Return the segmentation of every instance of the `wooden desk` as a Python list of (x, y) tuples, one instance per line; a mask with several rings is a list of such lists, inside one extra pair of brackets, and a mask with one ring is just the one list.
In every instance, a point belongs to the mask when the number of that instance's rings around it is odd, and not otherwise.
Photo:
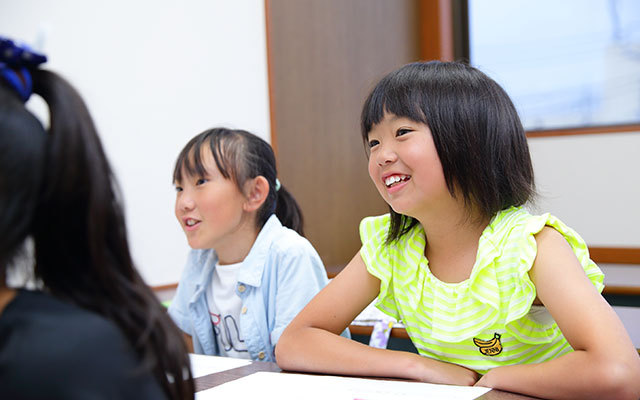
[[(245, 366), (204, 376), (195, 379), (196, 392), (205, 390), (222, 384), (260, 371), (273, 372), (280, 372), (285, 373), (275, 363), (269, 362), (253, 362), (252, 364)], [(538, 399), (532, 397), (496, 390), (492, 390), (477, 398), (481, 400), (533, 400)]]

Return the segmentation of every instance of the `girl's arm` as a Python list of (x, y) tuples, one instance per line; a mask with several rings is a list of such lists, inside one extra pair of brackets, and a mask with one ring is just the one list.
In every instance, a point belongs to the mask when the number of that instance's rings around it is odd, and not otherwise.
[(311, 301), (288, 326), (280, 338), (276, 347), (276, 357), (278, 365), (286, 370), (352, 375), (395, 377), (413, 379), (437, 383), (468, 385), (474, 384), (478, 377), (475, 372), (462, 367), (425, 358), (413, 353), (373, 348), (339, 335), (351, 322), (379, 293), (380, 281), (368, 272), (361, 257), (358, 253), (342, 272)]
[(477, 384), (546, 398), (561, 399), (638, 399), (640, 395), (640, 359), (623, 325), (613, 310), (589, 280), (571, 248), (562, 235), (552, 228), (546, 227), (536, 236), (538, 251), (530, 276), (537, 290), (538, 297), (550, 312), (574, 351), (570, 353), (544, 363), (501, 367), (489, 371)]

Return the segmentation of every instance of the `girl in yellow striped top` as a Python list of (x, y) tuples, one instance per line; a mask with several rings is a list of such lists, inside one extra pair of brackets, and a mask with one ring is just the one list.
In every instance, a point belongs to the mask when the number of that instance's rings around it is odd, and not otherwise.
[[(362, 114), (362, 132), (367, 148), (369, 174), (380, 194), (390, 207), (389, 215), (365, 218), (359, 227), (363, 246), (339, 276), (309, 303), (282, 335), (276, 349), (277, 363), (284, 369), (355, 375), (399, 377), (438, 383), (487, 386), (547, 398), (595, 398), (638, 399), (640, 392), (640, 360), (621, 322), (601, 295), (604, 275), (590, 259), (585, 242), (577, 233), (549, 214), (531, 215), (523, 207), (535, 193), (533, 171), (524, 131), (511, 100), (499, 85), (479, 71), (465, 64), (434, 62), (408, 64), (382, 79), (366, 100)], [(419, 354), (372, 348), (339, 336), (340, 332), (375, 298), (378, 309), (403, 322)]]

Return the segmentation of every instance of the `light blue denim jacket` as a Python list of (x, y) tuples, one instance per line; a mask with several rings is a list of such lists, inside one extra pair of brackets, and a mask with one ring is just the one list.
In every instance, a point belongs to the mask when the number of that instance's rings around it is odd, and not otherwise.
[[(252, 359), (263, 361), (275, 361), (274, 351), (276, 343), (287, 325), (298, 313), (327, 283), (326, 271), (317, 253), (308, 240), (282, 225), (276, 216), (272, 215), (265, 224), (239, 270), (236, 291), (246, 312), (240, 314), (240, 331)], [(218, 345), (213, 331), (205, 294), (212, 280), (213, 271), (217, 262), (217, 256), (214, 250), (191, 250), (175, 296), (169, 308), (169, 314), (180, 329), (192, 336), (195, 352), (200, 354), (219, 355)]]

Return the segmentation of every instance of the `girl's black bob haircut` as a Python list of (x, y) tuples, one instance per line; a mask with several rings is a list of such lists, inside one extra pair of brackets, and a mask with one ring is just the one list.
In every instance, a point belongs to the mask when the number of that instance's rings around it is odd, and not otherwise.
[[(525, 133), (515, 107), (507, 94), (496, 82), (480, 71), (466, 64), (451, 62), (429, 61), (408, 64), (385, 76), (375, 87), (365, 101), (361, 116), (361, 133), (366, 146), (370, 130), (382, 120), (387, 113), (425, 124), (429, 127), (441, 162), (447, 187), (452, 196), (461, 196), (468, 209), (478, 210), (482, 216), (490, 218), (500, 211), (510, 207), (523, 205), (535, 195), (534, 175)], [(387, 241), (395, 241), (419, 222), (415, 219), (395, 212), (391, 209), (391, 225)]]

